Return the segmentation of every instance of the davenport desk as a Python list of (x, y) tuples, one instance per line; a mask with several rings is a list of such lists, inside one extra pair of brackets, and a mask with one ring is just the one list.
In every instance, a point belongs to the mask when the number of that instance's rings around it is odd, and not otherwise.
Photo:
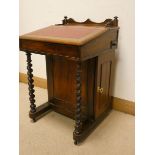
[[(84, 22), (76, 22), (74, 19), (65, 17), (61, 24), (54, 25), (20, 36), (20, 50), (26, 52), (27, 60), (27, 71), (29, 91), (30, 109), (29, 116), (35, 121), (42, 116), (43, 116), (48, 112), (52, 110), (75, 120), (75, 128), (73, 135), (74, 143), (77, 144), (86, 138), (108, 114), (112, 108), (111, 104), (112, 100), (111, 92), (112, 88), (112, 82), (114, 63), (114, 55), (118, 40), (118, 33), (119, 29), (117, 16), (112, 19), (107, 19), (103, 22), (99, 23), (95, 23), (88, 19)], [(33, 81), (31, 53), (45, 55), (46, 61), (47, 79), (48, 97), (48, 101), (37, 108), (35, 104), (34, 86)]]

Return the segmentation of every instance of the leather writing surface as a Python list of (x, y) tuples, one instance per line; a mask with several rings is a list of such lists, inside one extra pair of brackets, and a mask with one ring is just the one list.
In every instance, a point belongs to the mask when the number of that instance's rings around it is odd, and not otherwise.
[(107, 30), (107, 28), (103, 27), (85, 26), (66, 26), (62, 25), (64, 26), (51, 26), (35, 31), (24, 35), (19, 38), (23, 39), (38, 40), (43, 41), (47, 41), (57, 43), (71, 44), (76, 45), (81, 45), (94, 38), (98, 36)]
[(87, 35), (88, 35), (92, 33), (98, 32), (101, 29), (93, 27), (79, 26), (51, 26), (31, 33), (28, 34), (31, 35), (46, 36), (50, 37), (50, 36), (54, 37), (67, 38), (71, 38), (78, 39), (86, 36)]

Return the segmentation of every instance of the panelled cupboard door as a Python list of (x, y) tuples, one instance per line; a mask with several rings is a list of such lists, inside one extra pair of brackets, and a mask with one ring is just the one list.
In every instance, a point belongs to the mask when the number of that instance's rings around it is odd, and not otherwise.
[(97, 77), (96, 90), (95, 107), (95, 116), (96, 118), (102, 114), (102, 112), (103, 114), (111, 102), (111, 87), (113, 67), (114, 52), (112, 51), (108, 51), (110, 52), (107, 52), (102, 55), (98, 56), (97, 71)]

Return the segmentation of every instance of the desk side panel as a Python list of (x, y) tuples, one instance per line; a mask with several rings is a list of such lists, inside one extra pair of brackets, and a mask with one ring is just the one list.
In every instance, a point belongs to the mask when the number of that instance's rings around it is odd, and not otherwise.
[[(73, 119), (74, 119), (75, 115), (76, 107), (76, 62), (72, 60), (65, 59), (64, 57), (56, 56), (48, 56), (46, 57), (47, 65), (47, 70), (48, 90), (48, 94), (49, 102), (51, 102), (54, 111), (58, 112), (67, 116)], [(95, 59), (92, 59), (82, 62), (82, 70), (81, 75), (82, 91), (81, 96), (82, 94), (82, 119), (85, 120), (94, 117), (93, 104), (94, 98), (93, 93), (94, 95), (94, 92), (95, 74), (94, 74), (96, 62)]]
[(102, 54), (102, 52), (112, 48), (112, 43), (114, 40), (117, 45), (118, 35), (118, 30), (116, 29), (112, 29), (108, 31), (101, 35), (95, 39), (82, 46), (81, 47), (81, 59), (84, 60), (97, 56), (101, 54)]

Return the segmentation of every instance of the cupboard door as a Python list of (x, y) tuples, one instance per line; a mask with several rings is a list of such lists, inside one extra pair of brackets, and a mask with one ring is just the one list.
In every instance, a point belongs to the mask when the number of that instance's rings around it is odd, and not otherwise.
[(106, 111), (109, 106), (111, 106), (111, 92), (112, 80), (113, 64), (114, 52), (112, 51), (110, 52), (108, 52), (98, 57), (97, 71), (97, 75), (96, 92), (95, 110), (95, 117), (97, 117), (99, 116)]

